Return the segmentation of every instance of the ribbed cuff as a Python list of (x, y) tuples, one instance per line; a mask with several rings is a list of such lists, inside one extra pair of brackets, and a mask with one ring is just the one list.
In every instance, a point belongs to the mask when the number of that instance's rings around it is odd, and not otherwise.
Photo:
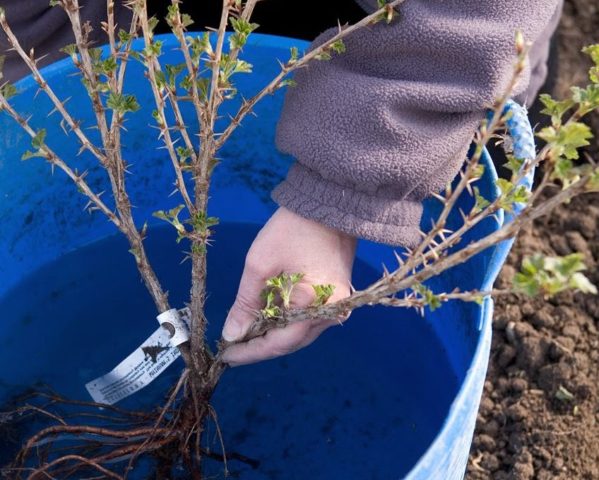
[(420, 239), (419, 226), (423, 210), (421, 202), (406, 199), (400, 200), (372, 195), (342, 186), (324, 178), (314, 171), (296, 163), (291, 168), (286, 179), (272, 191), (271, 196), (276, 203), (302, 216), (357, 237), (388, 245), (414, 247)]

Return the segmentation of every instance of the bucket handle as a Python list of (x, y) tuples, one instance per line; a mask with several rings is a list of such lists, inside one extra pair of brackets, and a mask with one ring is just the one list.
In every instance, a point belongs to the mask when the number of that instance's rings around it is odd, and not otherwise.
[[(529, 120), (527, 108), (510, 99), (506, 104), (502, 113), (507, 117), (506, 124), (508, 134), (512, 141), (513, 147), (513, 154), (516, 158), (530, 162), (536, 158), (536, 149), (532, 127)], [(495, 250), (489, 263), (489, 267), (482, 286), (483, 291), (491, 289), (498, 275), (506, 260), (512, 246), (514, 242), (515, 238), (507, 239), (495, 246)], [(502, 225), (511, 222), (523, 209), (524, 205), (516, 203), (512, 212), (504, 212)], [(534, 178), (534, 167), (519, 181), (518, 185), (524, 185), (528, 191), (532, 190)], [(492, 117), (491, 111), (488, 118)], [(481, 324), (478, 328), (482, 328)]]

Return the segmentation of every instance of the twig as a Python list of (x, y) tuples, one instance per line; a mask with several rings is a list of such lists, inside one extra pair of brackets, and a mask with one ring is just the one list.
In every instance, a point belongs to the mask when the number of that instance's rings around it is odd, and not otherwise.
[(64, 102), (59, 100), (42, 75), (37, 67), (37, 63), (33, 55), (33, 49), (31, 55), (27, 55), (6, 20), (4, 12), (0, 10), (0, 26), (6, 35), (10, 45), (23, 61), (32, 73), (33, 78), (39, 86), (46, 94), (53, 104), (56, 110), (60, 113), (79, 140), (83, 149), (88, 150), (99, 160), (101, 164), (106, 165), (107, 160), (105, 155), (93, 144), (83, 132), (80, 127), (80, 123), (74, 120), (66, 108)]

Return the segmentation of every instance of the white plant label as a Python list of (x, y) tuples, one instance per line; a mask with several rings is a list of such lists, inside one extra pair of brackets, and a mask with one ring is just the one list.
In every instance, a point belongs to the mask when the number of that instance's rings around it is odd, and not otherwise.
[[(177, 347), (173, 346), (169, 331), (161, 326), (133, 352), (110, 372), (87, 383), (86, 388), (95, 402), (111, 405), (125, 398), (147, 386), (181, 355)], [(186, 307), (178, 312), (185, 324), (189, 325), (189, 311)]]

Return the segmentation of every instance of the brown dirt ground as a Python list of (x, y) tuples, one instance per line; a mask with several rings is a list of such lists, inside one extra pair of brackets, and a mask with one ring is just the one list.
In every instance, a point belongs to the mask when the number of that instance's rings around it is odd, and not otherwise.
[[(541, 480), (568, 479), (598, 480), (599, 474), (599, 296), (565, 293), (550, 300), (509, 297), (497, 301), (491, 359), (468, 468), (467, 480), (498, 479), (537, 479)], [(538, 251), (548, 254), (564, 255), (576, 251), (585, 253), (591, 281), (599, 286), (599, 193), (578, 198), (537, 223), (533, 229), (523, 232), (516, 244), (498, 282), (500, 286), (512, 277), (523, 256)], [(581, 46), (599, 42), (599, 2), (595, 0), (567, 0), (560, 28), (558, 80), (555, 96), (562, 97), (570, 85), (585, 83), (588, 65), (580, 52)], [(599, 115), (595, 115), (590, 121), (595, 135), (599, 136)], [(573, 399), (561, 399), (556, 394), (561, 387), (572, 393)], [(588, 151), (599, 160), (599, 139)]]

